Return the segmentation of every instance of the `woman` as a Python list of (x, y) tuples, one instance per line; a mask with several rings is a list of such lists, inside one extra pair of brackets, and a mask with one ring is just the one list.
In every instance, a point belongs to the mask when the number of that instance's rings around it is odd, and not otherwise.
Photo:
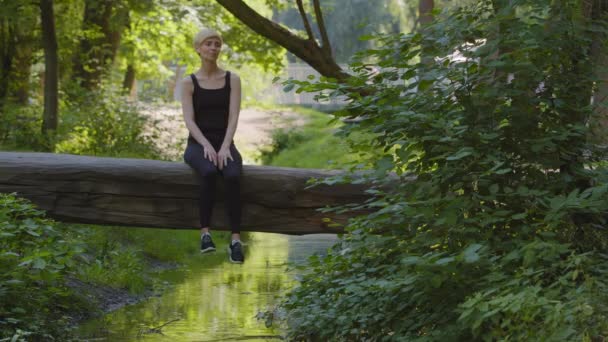
[(233, 141), (239, 115), (241, 98), (241, 82), (237, 74), (218, 68), (217, 61), (223, 42), (218, 32), (210, 29), (203, 29), (195, 37), (193, 42), (194, 48), (201, 60), (201, 67), (194, 73), (182, 80), (181, 102), (185, 123), (189, 131), (188, 141), (184, 156), (185, 162), (191, 166), (200, 177), (200, 195), (199, 208), (201, 232), (201, 253), (216, 251), (209, 230), (215, 194), (216, 174), (221, 174), (224, 182), (226, 211), (233, 237), (229, 246), (229, 258), (231, 262), (242, 263), (244, 258), (240, 236), (241, 213), (240, 184), (242, 169), (242, 158)]

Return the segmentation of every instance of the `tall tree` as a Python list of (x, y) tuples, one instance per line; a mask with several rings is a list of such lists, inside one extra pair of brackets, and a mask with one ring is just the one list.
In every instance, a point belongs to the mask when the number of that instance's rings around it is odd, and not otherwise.
[(83, 36), (80, 41), (80, 47), (74, 58), (74, 75), (78, 80), (80, 85), (89, 90), (94, 89), (99, 83), (115, 59), (122, 35), (128, 21), (129, 5), (126, 1), (120, 0), (85, 0), (85, 6), (83, 24)]
[(3, 103), (8, 98), (13, 101), (25, 104), (29, 93), (29, 83), (31, 66), (33, 62), (33, 56), (38, 46), (36, 41), (37, 37), (37, 28), (39, 19), (38, 8), (28, 3), (16, 2), (4, 2), (0, 1), (0, 103)]
[(9, 79), (9, 73), (11, 69), (16, 51), (16, 45), (13, 40), (15, 29), (15, 25), (6, 17), (2, 17), (0, 20), (0, 110), (8, 93)]
[(38, 50), (39, 46), (35, 44), (34, 39), (37, 38), (33, 30), (20, 30), (23, 34), (16, 34), (17, 41), (15, 44), (15, 53), (10, 73), (9, 97), (10, 97), (16, 102), (23, 105), (27, 104), (30, 90), (30, 78), (34, 55), (34, 51)]
[(58, 94), (58, 69), (57, 42), (55, 28), (55, 22), (53, 8), (53, 0), (40, 0), (39, 4), (40, 8), (42, 29), (42, 33), (45, 61), (44, 108), (42, 131), (47, 137), (51, 130), (56, 130), (57, 126)]

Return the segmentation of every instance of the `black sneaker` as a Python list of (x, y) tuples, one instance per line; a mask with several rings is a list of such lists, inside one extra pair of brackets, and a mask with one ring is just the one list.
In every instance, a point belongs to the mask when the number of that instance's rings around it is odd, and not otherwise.
[(242, 245), (240, 241), (237, 241), (231, 244), (230, 244), (228, 249), (229, 257), (230, 262), (235, 263), (243, 263), (244, 261), (244, 256), (242, 248)]
[(215, 244), (213, 242), (210, 234), (203, 234), (201, 238), (201, 253), (204, 253), (211, 252), (216, 250)]

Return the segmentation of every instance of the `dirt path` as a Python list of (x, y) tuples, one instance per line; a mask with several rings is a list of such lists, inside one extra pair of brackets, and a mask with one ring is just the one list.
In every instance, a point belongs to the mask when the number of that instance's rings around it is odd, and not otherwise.
[[(257, 164), (256, 157), (261, 146), (268, 145), (272, 141), (271, 137), (272, 131), (277, 128), (292, 127), (303, 125), (306, 121), (305, 117), (293, 111), (274, 110), (251, 108), (243, 108), (240, 113), (234, 141), (242, 156), (244, 164)], [(181, 161), (186, 142), (188, 131), (184, 124), (180, 105), (156, 105), (140, 104), (143, 113), (151, 118), (155, 129), (151, 129), (154, 138), (162, 152), (172, 160)]]

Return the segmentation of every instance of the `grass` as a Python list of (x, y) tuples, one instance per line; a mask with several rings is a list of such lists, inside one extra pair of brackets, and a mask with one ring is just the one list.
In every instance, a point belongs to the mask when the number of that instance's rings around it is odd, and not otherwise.
[[(271, 109), (295, 112), (307, 119), (307, 123), (300, 127), (282, 129), (278, 129), (273, 132), (273, 145), (269, 147), (261, 155), (262, 161), (264, 165), (304, 168), (337, 169), (341, 166), (357, 161), (357, 156), (351, 153), (349, 146), (340, 138), (333, 134), (344, 124), (338, 121), (330, 123), (333, 117), (329, 114), (310, 108), (295, 106), (284, 106), (279, 108), (275, 107)], [(265, 109), (265, 105), (260, 106)]]
[[(60, 228), (66, 239), (72, 239), (76, 241), (86, 241), (85, 253), (89, 256), (79, 271), (79, 278), (84, 281), (96, 284), (101, 284), (116, 288), (123, 288), (128, 290), (132, 293), (143, 293), (154, 281), (152, 261), (157, 262), (186, 264), (197, 261), (200, 253), (199, 236), (199, 229), (184, 230), (92, 225), (70, 224), (60, 224)], [(218, 249), (226, 248), (230, 237), (230, 232), (214, 231), (213, 236)], [(222, 256), (218, 263), (226, 261), (225, 255)]]

